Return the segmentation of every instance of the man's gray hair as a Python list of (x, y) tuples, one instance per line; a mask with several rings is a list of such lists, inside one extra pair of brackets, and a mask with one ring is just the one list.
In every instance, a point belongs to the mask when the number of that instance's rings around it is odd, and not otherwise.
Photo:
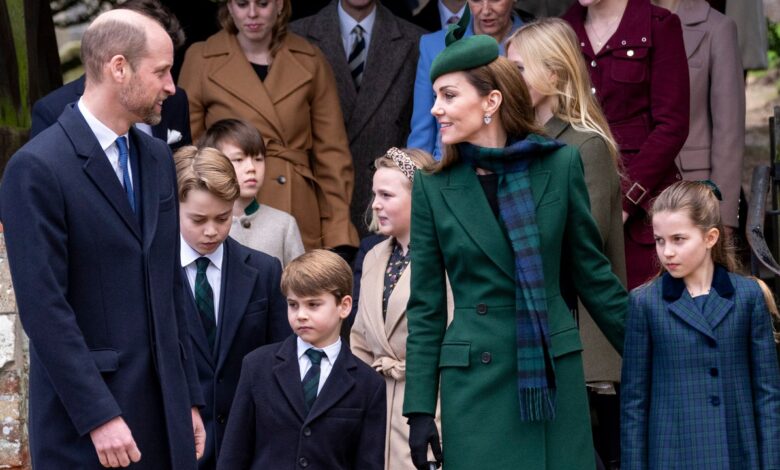
[(95, 83), (101, 82), (103, 67), (116, 55), (123, 55), (132, 69), (136, 69), (136, 65), (147, 53), (147, 36), (143, 27), (129, 22), (109, 19), (95, 23), (90, 26), (83, 35), (81, 45), (81, 58), (84, 65), (87, 78)]

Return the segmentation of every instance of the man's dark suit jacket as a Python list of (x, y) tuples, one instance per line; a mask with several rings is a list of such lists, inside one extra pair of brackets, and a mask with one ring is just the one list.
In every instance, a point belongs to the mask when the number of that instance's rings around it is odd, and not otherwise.
[(234, 401), (217, 468), (221, 470), (310, 468), (336, 470), (384, 470), (386, 410), (386, 385), (382, 376), (354, 356), (344, 343), (337, 359), (310, 412), (306, 414), (297, 353), (297, 337), (292, 335), (282, 343), (265, 346), (247, 355), (242, 366), (241, 377)]
[(121, 184), (95, 136), (75, 104), (67, 107), (56, 123), (23, 146), (9, 161), (0, 189), (0, 218), (4, 226), (10, 268), (22, 324), (30, 339), (29, 430), (32, 467), (43, 469), (100, 469), (100, 464), (88, 432), (120, 415), (128, 425), (143, 456), (135, 469), (196, 469), (191, 413), (192, 405), (203, 405), (181, 293), (178, 212), (175, 172), (169, 148), (164, 143), (131, 127), (129, 134), (137, 212), (133, 212)]
[[(37, 101), (33, 106), (32, 115), (32, 123), (30, 137), (34, 137), (51, 125), (55, 123), (68, 104), (77, 102), (84, 93), (85, 83), (85, 75), (60, 87)], [(168, 142), (168, 131), (175, 131), (181, 134), (181, 139), (170, 144), (170, 148), (174, 152), (183, 145), (191, 145), (192, 141), (189, 119), (189, 106), (186, 91), (176, 86), (176, 93), (165, 100), (162, 109), (162, 119), (160, 123), (152, 127), (153, 136)]]
[(419, 52), (418, 40), (424, 31), (412, 24), (396, 17), (384, 5), (376, 4), (376, 15), (361, 86), (358, 91), (353, 82), (341, 37), (339, 18), (337, 8), (339, 0), (334, 0), (315, 15), (292, 23), (289, 28), (321, 49), (333, 69), (354, 165), (355, 183), (350, 209), (352, 221), (362, 237), (368, 235), (365, 219), (365, 214), (372, 198), (371, 190), (373, 173), (370, 168), (371, 163), (393, 146), (404, 147), (408, 135), (413, 104), (412, 96)]
[(429, 0), (427, 4), (415, 15), (413, 17), (411, 21), (415, 24), (428, 31), (433, 32), (442, 29), (441, 21), (438, 8), (438, 0)]
[(197, 311), (189, 283), (185, 283), (186, 295), (189, 299), (189, 323), (195, 359), (206, 406), (201, 412), (207, 432), (207, 441), (205, 453), (198, 463), (200, 470), (215, 468), (218, 453), (239, 379), (242, 361), (245, 355), (260, 346), (281, 341), (288, 337), (291, 333), (287, 317), (287, 302), (280, 290), (281, 266), (279, 260), (266, 254), (243, 246), (230, 237), (224, 243), (225, 252), (223, 258), (217, 340), (214, 352), (210, 350), (203, 326)]

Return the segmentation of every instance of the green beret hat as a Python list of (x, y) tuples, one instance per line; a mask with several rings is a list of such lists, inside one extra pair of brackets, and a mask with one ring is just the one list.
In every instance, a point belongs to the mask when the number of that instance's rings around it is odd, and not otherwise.
[(474, 35), (464, 38), (463, 36), (471, 20), (470, 10), (467, 6), (462, 17), (458, 23), (450, 26), (445, 40), (446, 48), (436, 56), (431, 65), (430, 72), (430, 79), (432, 83), (440, 76), (451, 72), (467, 70), (491, 63), (499, 57), (499, 45), (495, 39), (487, 35)]

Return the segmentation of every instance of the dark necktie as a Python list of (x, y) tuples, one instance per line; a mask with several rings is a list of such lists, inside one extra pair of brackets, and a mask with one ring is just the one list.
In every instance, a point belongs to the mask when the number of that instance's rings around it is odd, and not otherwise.
[(456, 24), (460, 19), (461, 18), (457, 15), (452, 15), (447, 21), (447, 25)]
[(310, 411), (316, 399), (319, 385), (321, 368), (320, 366), (322, 358), (325, 356), (325, 352), (311, 348), (305, 351), (311, 362), (311, 366), (305, 375), (302, 381), (305, 405), (307, 413)]
[(351, 33), (354, 39), (353, 47), (348, 58), (348, 62), (352, 78), (356, 88), (359, 89), (362, 82), (362, 78), (363, 74), (366, 57), (366, 53), (365, 40), (363, 35), (364, 30), (360, 25), (356, 25)]
[(116, 139), (116, 143), (119, 153), (119, 164), (122, 175), (122, 181), (128, 201), (134, 213), (136, 209), (132, 183), (128, 169), (128, 165), (129, 153), (126, 139), (123, 135)]
[(207, 279), (206, 272), (210, 262), (209, 258), (201, 257), (196, 260), (197, 272), (195, 283), (195, 298), (196, 304), (208, 341), (211, 350), (213, 351), (216, 337), (216, 322), (213, 291)]

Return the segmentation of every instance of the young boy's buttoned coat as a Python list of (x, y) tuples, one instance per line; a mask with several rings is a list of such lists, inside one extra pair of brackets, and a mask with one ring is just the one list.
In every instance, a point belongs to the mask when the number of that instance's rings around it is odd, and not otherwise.
[[(413, 190), (411, 252), (411, 295), (407, 310), (409, 330), (404, 414), (419, 413), (434, 415), (440, 389), (441, 393), (442, 437), (445, 469), (451, 470), (492, 468), (590, 470), (595, 467), (588, 406), (580, 354), (582, 346), (575, 321), (561, 296), (559, 286), (562, 267), (570, 271), (574, 284), (586, 307), (615, 348), (622, 351), (624, 314), (627, 308), (627, 295), (601, 251), (601, 239), (592, 217), (579, 152), (568, 146), (533, 160), (528, 169), (539, 231), (557, 397), (555, 421), (521, 422), (518, 394), (515, 289), (515, 256), (507, 236), (490, 207), (473, 168), (460, 162), (436, 174), (416, 174)], [(455, 306), (452, 323), (447, 327), (445, 270), (451, 285)]]
[(683, 281), (665, 274), (658, 280), (632, 291), (630, 312), (628, 316), (622, 378), (622, 469), (665, 469), (780, 469), (780, 376), (769, 316), (763, 294), (755, 281), (730, 273), (717, 265), (703, 314), (689, 294)]
[(334, 470), (383, 470), (385, 437), (385, 384), (380, 375), (364, 363), (353, 356), (346, 344), (342, 344), (340, 352), (310, 411), (306, 413), (297, 352), (297, 337), (293, 335), (283, 342), (262, 347), (246, 356), (217, 466), (218, 470), (253, 470), (307, 468)]

